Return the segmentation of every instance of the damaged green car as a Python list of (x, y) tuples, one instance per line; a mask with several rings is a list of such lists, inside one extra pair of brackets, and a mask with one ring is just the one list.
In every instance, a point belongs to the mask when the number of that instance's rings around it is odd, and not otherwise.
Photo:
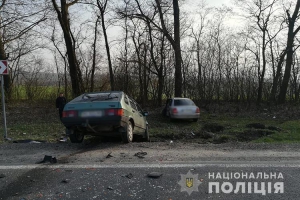
[(81, 143), (84, 139), (84, 135), (105, 136), (121, 136), (123, 142), (126, 143), (132, 142), (134, 135), (142, 135), (145, 141), (149, 141), (148, 123), (146, 119), (148, 112), (142, 110), (138, 103), (122, 91), (109, 91), (105, 92), (98, 92), (82, 94), (66, 104), (64, 108), (61, 120), (66, 128), (66, 133), (69, 137), (72, 143)]

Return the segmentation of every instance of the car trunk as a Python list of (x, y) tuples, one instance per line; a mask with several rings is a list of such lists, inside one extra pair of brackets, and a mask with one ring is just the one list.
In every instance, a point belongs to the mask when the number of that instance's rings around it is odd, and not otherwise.
[(88, 101), (90, 102), (70, 103), (69, 103), (65, 106), (63, 114), (63, 121), (69, 120), (79, 122), (86, 121), (87, 119), (91, 122), (96, 120), (100, 118), (104, 120), (114, 119), (118, 118), (119, 119), (122, 115), (123, 117), (123, 111), (120, 102), (116, 101), (94, 101), (92, 102)]
[(193, 114), (197, 113), (196, 112), (196, 107), (194, 106), (190, 106), (184, 105), (186, 106), (177, 106), (173, 107), (176, 108), (178, 114), (188, 115)]

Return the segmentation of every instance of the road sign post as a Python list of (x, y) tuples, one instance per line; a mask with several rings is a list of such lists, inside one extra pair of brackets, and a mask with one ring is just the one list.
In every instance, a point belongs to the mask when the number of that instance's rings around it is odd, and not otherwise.
[(1, 84), (2, 100), (2, 107), (3, 115), (4, 131), (4, 139), (6, 140), (8, 139), (7, 134), (6, 116), (5, 105), (5, 101), (4, 84), (4, 75), (8, 75), (8, 65), (7, 60), (0, 60), (0, 68)]

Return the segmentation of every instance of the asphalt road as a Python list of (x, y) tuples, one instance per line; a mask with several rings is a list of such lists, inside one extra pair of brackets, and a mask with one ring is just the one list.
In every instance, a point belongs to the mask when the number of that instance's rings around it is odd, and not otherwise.
[[(11, 199), (15, 200), (26, 199), (87, 199), (160, 199), (164, 200), (203, 199), (299, 199), (299, 176), (300, 158), (298, 145), (282, 145), (278, 146), (264, 145), (218, 145), (214, 146), (177, 144), (171, 146), (167, 143), (153, 144), (140, 143), (127, 145), (115, 143), (109, 143), (98, 145), (48, 144), (6, 144), (0, 146), (0, 199)], [(57, 163), (46, 163), (36, 164), (47, 154), (57, 158)]]

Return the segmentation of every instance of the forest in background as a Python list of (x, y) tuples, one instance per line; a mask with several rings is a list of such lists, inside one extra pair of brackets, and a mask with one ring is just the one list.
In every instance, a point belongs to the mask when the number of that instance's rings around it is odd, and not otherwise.
[(59, 91), (65, 91), (68, 100), (84, 92), (110, 90), (123, 90), (143, 105), (150, 102), (154, 105), (161, 105), (164, 98), (175, 96), (182, 96), (206, 103), (215, 102), (244, 102), (258, 105), (266, 102), (276, 104), (291, 102), (299, 103), (300, 93), (299, 33), (300, 28), (299, 17), (300, 0), (233, 0), (231, 6), (211, 7), (201, 0), (196, 7), (191, 8), (188, 1), (178, 0), (50, 0), (0, 0), (0, 60), (7, 59), (9, 63), (9, 76), (4, 76), (6, 99), (54, 99)]

